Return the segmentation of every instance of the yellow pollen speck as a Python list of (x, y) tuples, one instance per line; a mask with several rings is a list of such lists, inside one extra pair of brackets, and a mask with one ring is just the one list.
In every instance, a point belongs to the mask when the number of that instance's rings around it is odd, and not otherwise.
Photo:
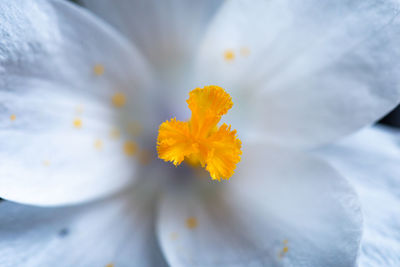
[(114, 267), (114, 264), (110, 263), (105, 266), (106, 267)]
[(225, 51), (224, 54), (224, 59), (227, 61), (233, 61), (235, 58), (235, 54), (233, 50), (229, 49)]
[(174, 232), (173, 231), (170, 235), (170, 239), (173, 240), (177, 240), (179, 237), (178, 233)]
[(50, 161), (46, 160), (44, 160), (43, 163), (43, 165), (48, 166), (50, 165)]
[(98, 139), (94, 142), (94, 144), (95, 148), (99, 150), (102, 149), (103, 145), (103, 144), (102, 140)]
[(186, 219), (186, 227), (190, 229), (194, 229), (197, 228), (198, 224), (198, 222), (196, 218), (194, 217), (190, 217)]
[(119, 139), (121, 134), (119, 130), (117, 129), (112, 129), (110, 132), (110, 137), (113, 139)]
[(137, 149), (137, 144), (132, 141), (126, 141), (124, 145), (124, 153), (128, 156), (132, 156), (136, 153)]
[(112, 97), (112, 103), (115, 107), (120, 108), (124, 106), (125, 106), (126, 102), (126, 98), (124, 94), (122, 93), (115, 93)]
[(104, 74), (105, 70), (104, 66), (101, 64), (95, 64), (93, 68), (93, 71), (95, 75), (100, 76)]
[(15, 114), (11, 114), (13, 115), (10, 115), (10, 120), (13, 121), (16, 119), (16, 115)]
[(278, 258), (283, 258), (286, 254), (287, 252), (288, 254), (289, 249), (287, 245), (288, 244), (288, 240), (285, 240), (283, 241), (284, 245), (283, 249), (279, 252), (278, 256), (280, 257)]
[(161, 124), (159, 128), (157, 143), (157, 150), (159, 158), (171, 162), (176, 166), (181, 164), (184, 160), (190, 164), (204, 167), (209, 173), (213, 180), (228, 179), (233, 175), (237, 164), (241, 158), (241, 141), (238, 139), (236, 130), (231, 130), (231, 126), (224, 124), (217, 126), (222, 117), (233, 105), (230, 95), (224, 91), (221, 87), (215, 86), (207, 86), (202, 89), (198, 87), (189, 93), (188, 106), (192, 113), (190, 120), (186, 122), (179, 121), (174, 118)]
[(81, 128), (82, 126), (82, 120), (78, 118), (74, 120), (73, 123), (74, 127), (77, 128)]
[(250, 50), (248, 47), (242, 47), (240, 50), (240, 54), (245, 57), (249, 56), (251, 51)]

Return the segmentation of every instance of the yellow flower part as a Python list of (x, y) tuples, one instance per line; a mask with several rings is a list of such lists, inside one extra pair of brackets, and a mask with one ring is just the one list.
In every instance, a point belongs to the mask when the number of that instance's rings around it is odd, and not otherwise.
[(235, 58), (235, 54), (233, 50), (229, 49), (225, 51), (224, 54), (224, 59), (227, 61), (233, 61)]
[(231, 130), (231, 126), (224, 124), (219, 127), (217, 125), (222, 117), (233, 105), (230, 95), (224, 91), (221, 87), (215, 86), (207, 86), (202, 89), (198, 87), (189, 93), (188, 106), (192, 113), (190, 120), (186, 122), (179, 121), (174, 118), (161, 124), (159, 128), (157, 143), (157, 148), (158, 156), (165, 161), (173, 162), (176, 166), (180, 164), (185, 160), (192, 165), (196, 163), (206, 168), (213, 180), (228, 179), (233, 175), (236, 164), (240, 161), (241, 149), (241, 141), (238, 139), (236, 130)]

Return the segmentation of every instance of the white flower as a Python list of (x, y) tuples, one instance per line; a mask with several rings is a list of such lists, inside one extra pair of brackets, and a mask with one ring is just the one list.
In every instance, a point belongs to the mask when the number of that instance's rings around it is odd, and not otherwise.
[(344, 175), (349, 178), (351, 183), (354, 185), (359, 196), (364, 216), (363, 233), (359, 263), (360, 266), (398, 266), (400, 263), (400, 237), (398, 234), (398, 227), (400, 220), (399, 205), (400, 207), (400, 196), (399, 192), (400, 186), (400, 168), (399, 164), (400, 156), (400, 133), (391, 129), (386, 129), (376, 128), (374, 129), (366, 129), (355, 135), (336, 144), (322, 149), (319, 153), (328, 160)]
[[(288, 1), (242, 0), (219, 1), (149, 0), (83, 0), (85, 4), (106, 21), (71, 3), (55, 0), (16, 0), (0, 2), (0, 197), (19, 203), (5, 202), (0, 203), (0, 266), (266, 266), (353, 266), (357, 264), (362, 228), (362, 217), (357, 196), (345, 178), (319, 156), (329, 159), (344, 175), (356, 175), (363, 164), (351, 164), (343, 159), (346, 154), (358, 154), (362, 147), (345, 144), (322, 149), (324, 145), (371, 124), (395, 106), (400, 101), (399, 72), (400, 63), (398, 2), (373, 0), (335, 1), (293, 0)], [(224, 121), (236, 128), (243, 143), (243, 156), (236, 173), (228, 182), (213, 182), (189, 167), (177, 168), (158, 159), (148, 160), (155, 151), (157, 127), (172, 116), (185, 121), (189, 116), (185, 101), (190, 90), (211, 84), (221, 86), (231, 94), (235, 105)], [(361, 263), (386, 263), (363, 250)], [(369, 239), (374, 227), (367, 223)], [(390, 260), (396, 264), (396, 256), (387, 255)], [(394, 148), (389, 141), (384, 147)], [(376, 147), (366, 152), (375, 153)], [(348, 146), (351, 153), (342, 148)]]

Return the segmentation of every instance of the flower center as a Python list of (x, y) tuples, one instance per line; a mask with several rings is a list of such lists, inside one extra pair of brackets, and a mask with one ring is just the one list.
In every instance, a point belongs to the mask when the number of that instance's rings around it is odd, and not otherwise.
[(221, 87), (215, 86), (207, 86), (202, 89), (198, 87), (189, 93), (188, 106), (192, 113), (190, 120), (185, 122), (179, 121), (174, 118), (161, 124), (159, 128), (157, 143), (157, 150), (159, 158), (173, 163), (176, 166), (180, 164), (185, 160), (191, 165), (199, 164), (207, 170), (213, 180), (228, 179), (233, 175), (236, 164), (240, 161), (241, 149), (241, 142), (237, 137), (236, 130), (231, 130), (231, 126), (224, 123), (219, 128), (217, 125), (222, 117), (233, 105), (230, 95), (224, 91)]

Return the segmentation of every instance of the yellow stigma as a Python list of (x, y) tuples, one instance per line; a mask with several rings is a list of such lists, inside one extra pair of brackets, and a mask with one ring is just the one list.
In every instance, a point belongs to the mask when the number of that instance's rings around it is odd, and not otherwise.
[(220, 120), (222, 115), (226, 114), (233, 105), (230, 95), (224, 91), (221, 87), (215, 86), (207, 86), (202, 89), (198, 87), (189, 93), (188, 106), (192, 113), (190, 120), (186, 122), (179, 121), (174, 118), (161, 124), (159, 128), (157, 143), (157, 148), (158, 156), (165, 161), (173, 162), (176, 166), (186, 160), (192, 163), (197, 162), (209, 172), (213, 180), (228, 179), (233, 175), (236, 164), (240, 161), (241, 149), (241, 142), (237, 137), (236, 130), (231, 130), (231, 127), (224, 123), (219, 128), (217, 125)]

